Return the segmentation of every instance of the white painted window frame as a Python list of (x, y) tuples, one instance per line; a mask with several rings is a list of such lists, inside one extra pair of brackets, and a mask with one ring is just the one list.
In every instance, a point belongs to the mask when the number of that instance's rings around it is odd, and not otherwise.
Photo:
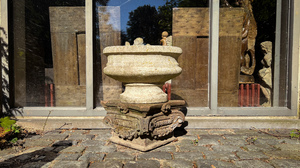
[[(210, 24), (209, 67), (209, 107), (198, 107), (188, 108), (187, 116), (257, 116), (276, 117), (295, 118), (299, 119), (299, 64), (299, 47), (300, 17), (298, 11), (300, 11), (300, 1), (296, 0), (291, 0), (292, 12), (291, 27), (292, 25), (291, 34), (292, 38), (290, 46), (291, 60), (291, 67), (289, 71), (291, 80), (289, 97), (290, 103), (287, 107), (278, 107), (278, 102), (279, 88), (279, 81), (274, 81), (274, 107), (218, 107), (217, 101), (218, 93), (218, 67), (219, 35), (219, 4), (220, 0), (210, 0)], [(93, 0), (85, 0), (86, 30), (86, 107), (23, 107), (23, 116), (47, 116), (51, 110), (51, 116), (89, 117), (94, 116), (104, 116), (106, 113), (103, 107), (95, 107), (94, 97), (93, 76), (93, 56), (95, 55), (93, 52), (93, 23)], [(279, 70), (280, 66), (279, 62), (280, 50), (280, 31), (281, 5), (277, 5), (276, 26), (276, 33), (275, 56), (274, 64), (275, 68), (274, 77), (275, 80), (279, 78)], [(8, 0), (1, 0), (0, 5), (1, 11), (1, 19), (0, 26), (8, 30)], [(277, 4), (281, 4), (282, 0), (277, 0)]]

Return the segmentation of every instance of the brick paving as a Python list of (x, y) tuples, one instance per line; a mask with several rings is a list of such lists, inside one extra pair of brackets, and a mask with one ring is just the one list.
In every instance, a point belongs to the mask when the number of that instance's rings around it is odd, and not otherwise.
[(16, 147), (7, 149), (0, 151), (0, 168), (16, 168), (20, 167), (25, 168), (91, 168), (109, 168), (113, 167), (118, 168), (176, 168), (227, 167), (240, 167), (287, 168), (300, 167), (300, 140), (292, 139), (288, 137), (291, 130), (282, 130), (232, 129), (177, 129), (175, 133), (177, 139), (173, 142), (148, 152), (142, 152), (112, 143), (108, 140), (111, 135), (111, 130), (107, 129), (98, 130), (57, 130), (49, 132), (42, 136), (38, 135), (32, 136), (19, 141), (20, 145)]

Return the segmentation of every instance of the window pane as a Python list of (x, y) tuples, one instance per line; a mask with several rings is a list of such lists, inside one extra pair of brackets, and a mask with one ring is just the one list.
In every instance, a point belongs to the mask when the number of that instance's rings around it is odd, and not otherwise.
[[(220, 9), (219, 53), (218, 96), (218, 106), (223, 107), (262, 107), (287, 106), (287, 94), (288, 86), (287, 81), (288, 39), (288, 13), (289, 1), (284, 1), (280, 7), (282, 7), (281, 20), (281, 28), (279, 25), (282, 40), (280, 45), (276, 46), (275, 42), (276, 28), (276, 0), (267, 0), (263, 1), (240, 1), (240, 3), (231, 2)], [(276, 61), (280, 61), (279, 66), (274, 66)], [(275, 47), (281, 48), (281, 51), (276, 49)]]
[(107, 100), (118, 99), (124, 88), (123, 84), (105, 75), (102, 70), (106, 66), (107, 58), (103, 53), (103, 49), (108, 46), (119, 45), (125, 45), (126, 40), (132, 45), (135, 38), (139, 37), (143, 38), (145, 44), (159, 45), (162, 38), (162, 31), (168, 31), (168, 40), (172, 41), (172, 45), (180, 47), (183, 51), (182, 55), (178, 58), (179, 65), (182, 69), (182, 73), (167, 83), (171, 83), (166, 89), (172, 100), (184, 99), (189, 107), (208, 107), (208, 53), (209, 31), (209, 15), (208, 0), (193, 1), (183, 0), (158, 0), (154, 1), (148, 0), (145, 1), (135, 0), (128, 1), (124, 0), (111, 0), (109, 1), (95, 1), (95, 8), (95, 47), (97, 51), (95, 55), (94, 70), (96, 74), (95, 87), (96, 105), (101, 107), (100, 100)]
[(12, 10), (12, 14), (9, 21), (12, 23), (11, 29), (13, 40), (13, 45), (15, 94), (15, 107), (30, 106), (85, 106), (85, 14), (84, 10), (85, 0), (44, 1), (42, 0), (14, 0), (9, 4)]

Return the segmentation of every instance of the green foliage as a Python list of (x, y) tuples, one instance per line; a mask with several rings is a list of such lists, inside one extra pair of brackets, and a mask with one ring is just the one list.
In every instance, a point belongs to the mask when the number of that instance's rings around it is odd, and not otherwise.
[[(6, 143), (4, 142), (16, 143), (18, 140), (18, 136), (21, 132), (21, 127), (15, 124), (16, 122), (17, 121), (10, 119), (10, 117), (3, 117), (5, 118), (0, 118), (0, 127), (2, 127), (4, 131), (5, 132), (0, 133), (3, 137), (7, 138), (0, 141)], [(0, 145), (1, 147), (1, 142)]]
[(11, 140), (9, 141), (12, 143), (16, 143), (18, 140), (18, 138), (16, 137)]
[(172, 14), (173, 8), (177, 7), (178, 5), (178, 4), (177, 0), (166, 0), (166, 4), (158, 7), (159, 18), (160, 18), (158, 23), (161, 31), (167, 31), (169, 34), (170, 36), (172, 33)]
[(10, 130), (13, 134), (17, 134), (21, 133), (21, 128), (15, 124), (16, 122), (15, 120), (11, 120), (10, 117), (3, 117), (5, 118), (0, 118), (0, 127), (1, 127), (6, 131), (4, 132), (9, 132)]
[(17, 134), (21, 133), (21, 128), (15, 124), (14, 123), (11, 127), (13, 133)]
[(290, 137), (293, 138), (298, 138), (299, 140), (300, 136), (300, 130), (292, 130), (290, 133)]
[[(0, 126), (4, 128), (5, 132), (8, 132), (12, 130), (12, 126), (15, 125), (16, 121), (15, 120), (11, 120), (10, 117), (3, 117), (5, 118), (0, 118)], [(15, 129), (17, 128), (15, 127), (14, 127)]]
[(248, 137), (247, 140), (248, 143), (251, 144), (255, 144), (255, 142), (259, 139), (256, 137)]
[(191, 143), (194, 145), (197, 145), (199, 143), (198, 139), (195, 139), (194, 141), (193, 139)]

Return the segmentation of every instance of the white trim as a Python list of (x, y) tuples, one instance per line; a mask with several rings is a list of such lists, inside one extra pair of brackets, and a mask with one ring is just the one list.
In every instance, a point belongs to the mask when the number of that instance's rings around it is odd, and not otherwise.
[(276, 11), (276, 20), (275, 39), (275, 47), (274, 52), (275, 50), (274, 57), (274, 67), (273, 65), (274, 70), (274, 74), (273, 81), (274, 79), (273, 86), (273, 107), (279, 107), (279, 99), (280, 93), (279, 95), (280, 81), (280, 57), (281, 51), (280, 53), (281, 37), (281, 23), (282, 5), (282, 0), (277, 0)]
[(300, 51), (299, 53), (300, 41), (300, 28), (299, 30), (300, 24), (300, 12), (299, 14), (300, 8), (300, 1), (298, 0), (294, 0), (293, 3), (294, 3), (293, 6), (294, 7), (292, 15), (293, 15), (292, 22), (293, 22), (292, 27), (292, 33), (293, 37), (292, 44), (292, 54), (291, 69), (290, 73), (292, 73), (291, 76), (291, 98), (290, 96), (291, 102), (291, 110), (296, 112), (296, 114), (294, 114), (298, 116), (298, 118), (300, 117), (299, 112), (299, 74), (300, 76), (299, 70), (300, 62), (299, 64)]
[(87, 110), (92, 110), (94, 107), (94, 99), (93, 76), (93, 31), (93, 1), (91, 0), (86, 0), (85, 3), (85, 18), (86, 24), (86, 106)]
[(210, 18), (210, 22), (209, 43), (209, 100), (209, 107), (211, 111), (211, 114), (216, 114), (218, 113), (217, 109), (218, 105), (218, 66), (219, 46), (219, 5), (220, 1), (218, 0), (211, 0), (209, 4)]
[[(215, 118), (218, 119), (232, 118), (232, 115), (244, 115), (245, 118), (254, 118), (275, 119), (282, 118), (295, 119), (295, 117), (299, 118), (299, 88), (300, 82), (299, 77), (300, 73), (299, 68), (300, 63), (299, 54), (299, 44), (300, 19), (299, 15), (300, 7), (300, 1), (296, 0), (291, 0), (294, 9), (292, 12), (292, 30), (291, 35), (293, 36), (291, 53), (292, 55), (291, 67), (289, 72), (291, 76), (291, 85), (289, 89), (291, 93), (289, 98), (291, 102), (291, 107), (288, 108), (284, 107), (273, 107), (269, 108), (257, 107), (242, 107), (229, 108), (221, 107), (217, 107), (218, 93), (218, 70), (219, 40), (219, 0), (210, 0), (210, 16), (211, 20), (210, 25), (210, 45), (209, 52), (210, 56), (209, 69), (209, 99), (210, 103), (209, 107), (204, 107), (188, 108), (188, 116), (197, 116), (201, 115), (214, 116), (213, 119), (217, 116), (224, 115), (224, 118)], [(24, 116), (37, 116), (46, 117), (51, 110), (51, 116), (66, 116), (79, 117), (79, 118), (88, 116), (92, 117), (105, 116), (106, 112), (103, 107), (94, 108), (93, 73), (93, 0), (86, 0), (86, 43), (86, 82), (87, 86), (86, 91), (86, 107), (24, 107)], [(8, 0), (0, 0), (1, 10), (1, 26), (8, 30), (8, 13), (7, 15), (8, 7)], [(275, 54), (281, 53), (277, 49)]]

